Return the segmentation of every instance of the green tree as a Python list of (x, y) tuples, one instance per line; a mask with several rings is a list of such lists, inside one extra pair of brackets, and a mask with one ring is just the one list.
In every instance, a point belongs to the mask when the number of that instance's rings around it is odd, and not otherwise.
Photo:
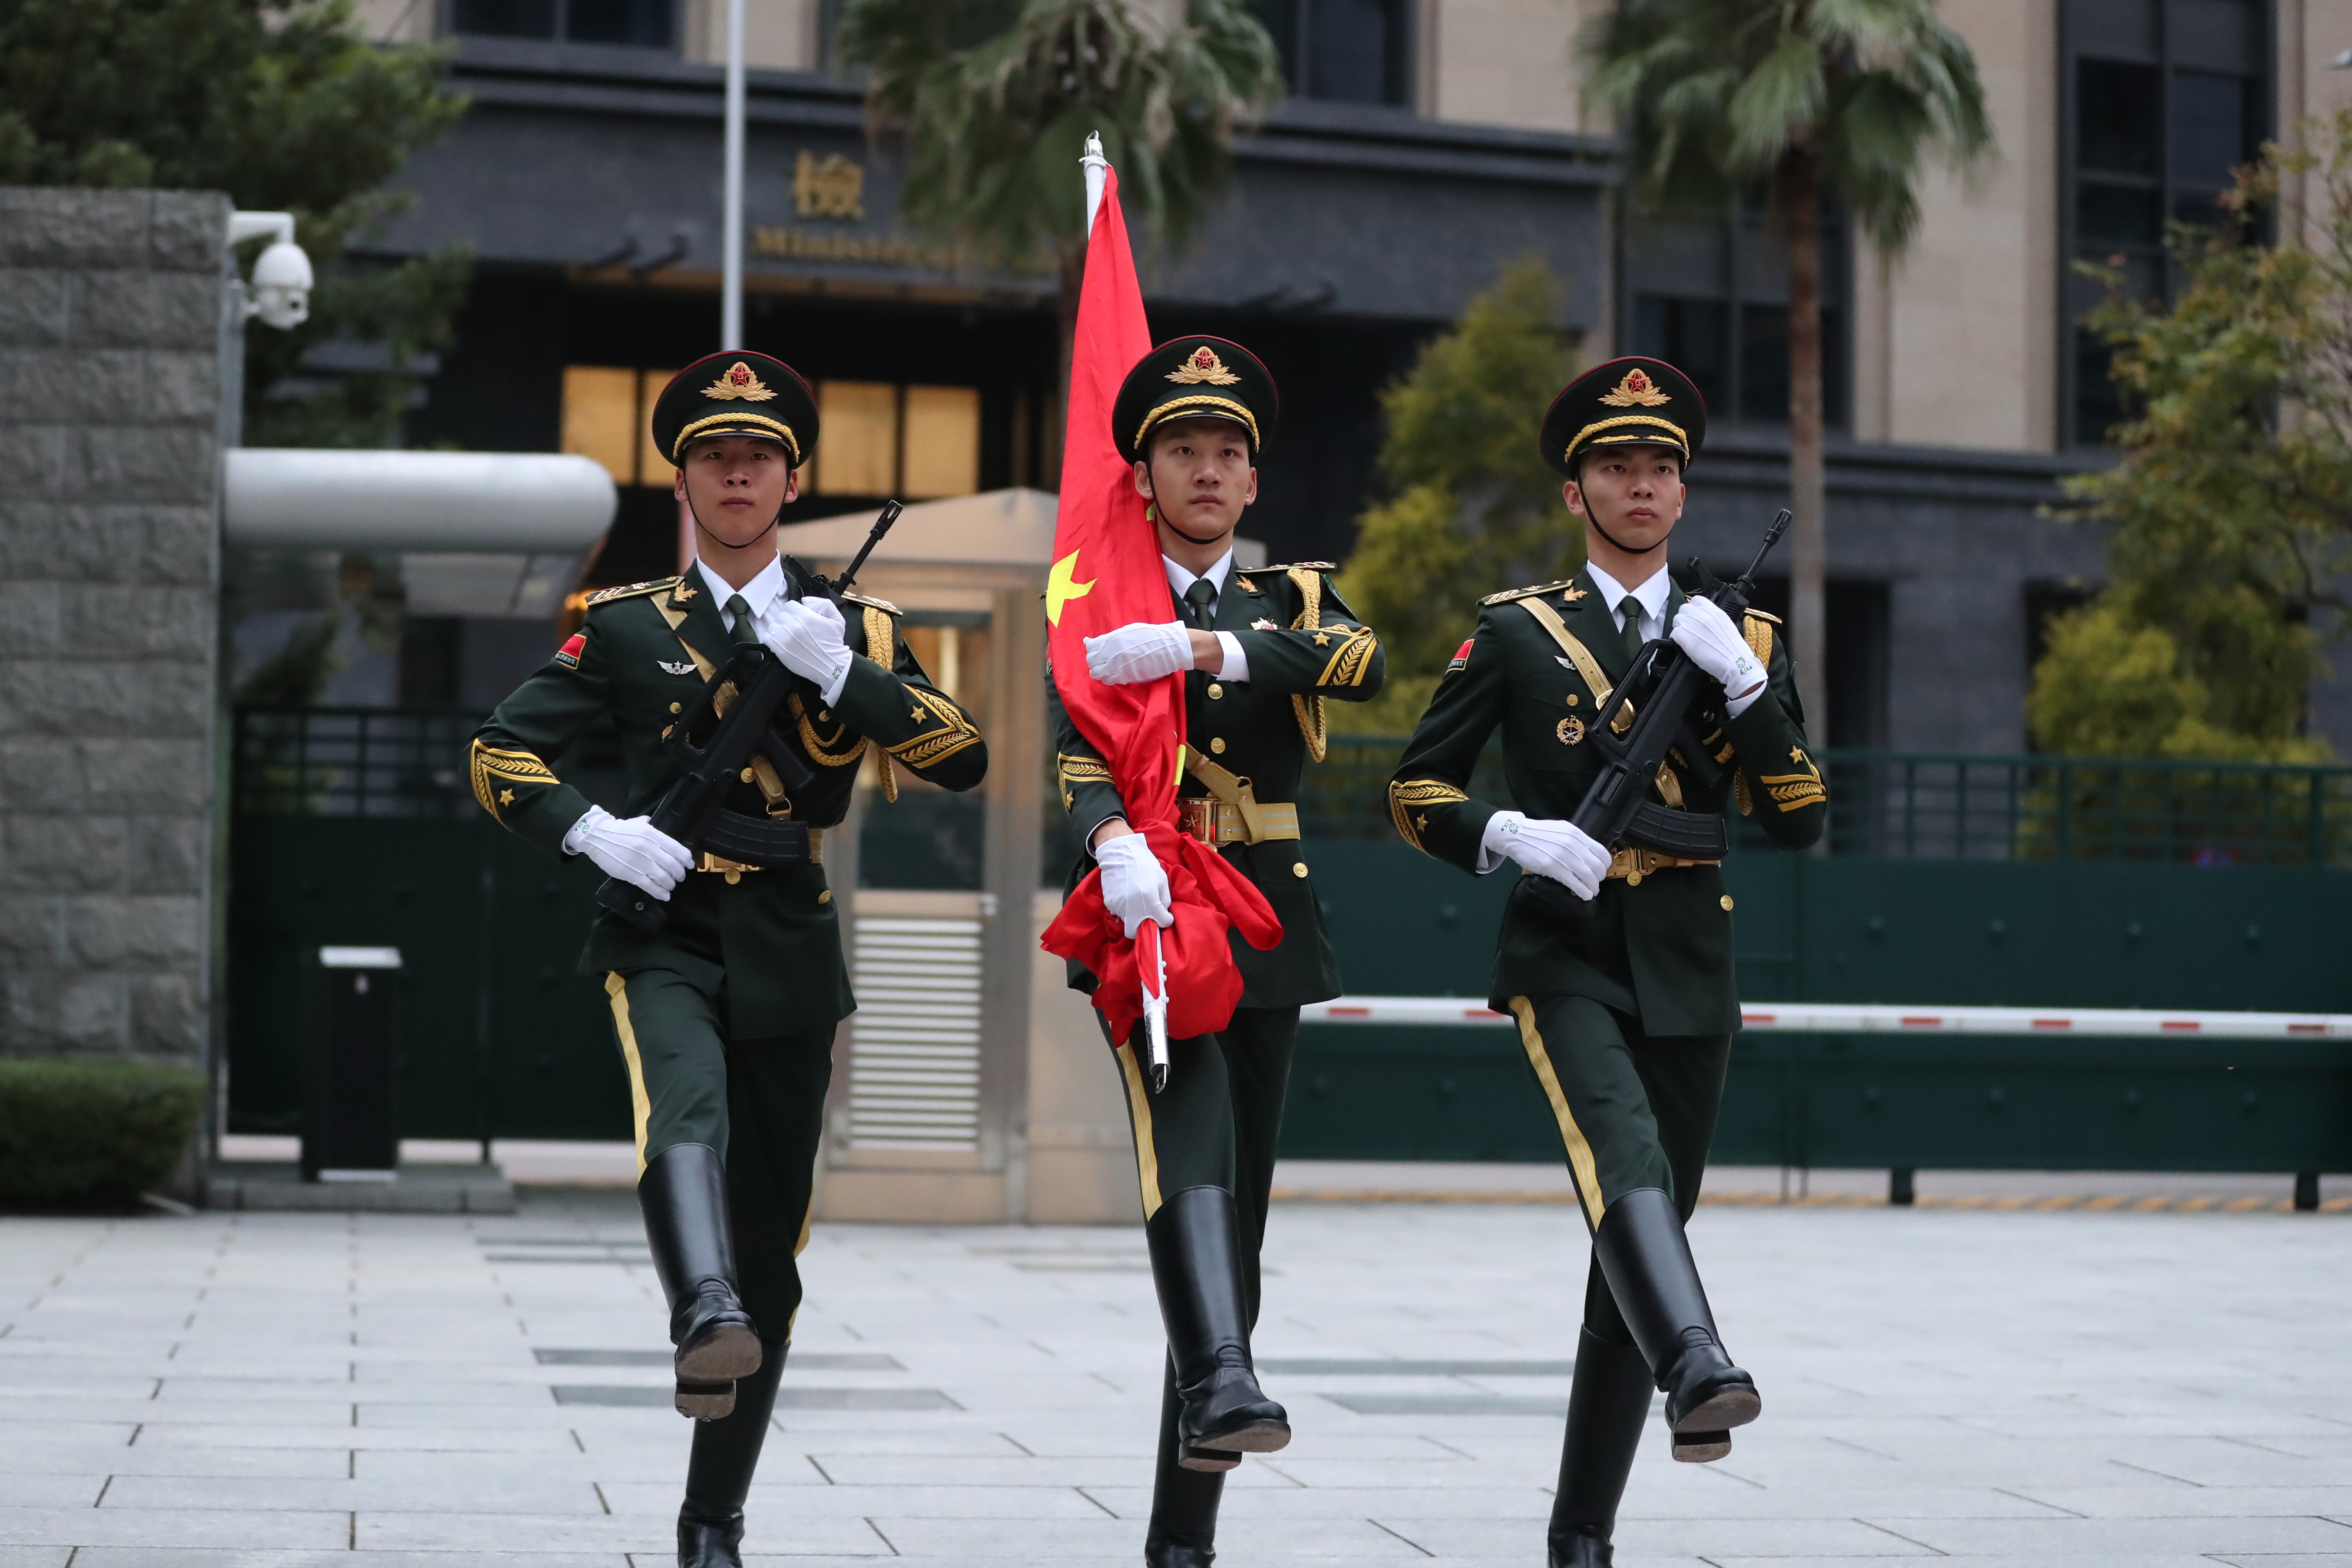
[(1792, 627), (1801, 700), (1817, 734), (1828, 729), (1824, 644), (1826, 544), (1820, 242), (1823, 197), (1833, 195), (1885, 254), (1903, 250), (1919, 221), (1915, 184), (1930, 152), (1961, 165), (1989, 152), (1992, 140), (1973, 56), (1963, 40), (1937, 19), (1935, 0), (1626, 0), (1591, 19), (1580, 42), (1591, 100), (1624, 122), (1636, 192), (1650, 204), (1720, 209), (1759, 187), (1788, 244)]
[[(2110, 584), (2093, 604), (2061, 620), (2036, 675), (2028, 714), (2040, 744), (2069, 752), (2305, 761), (2326, 755), (2326, 743), (2301, 735), (2308, 683), (2323, 672), (2322, 647), (2345, 634), (2352, 563), (2352, 110), (2310, 128), (2297, 149), (2270, 148), (2224, 200), (2233, 220), (2218, 228), (2176, 227), (2171, 249), (2185, 284), (2168, 303), (2134, 300), (2111, 271), (2109, 295), (2089, 320), (2114, 347), (2112, 374), (2132, 415), (2110, 432), (2120, 457), (2114, 468), (2067, 481), (2081, 515), (2109, 524)], [(2315, 205), (2307, 214), (2280, 208), (2284, 176), (2316, 172)], [(2276, 245), (2252, 243), (2253, 229), (2268, 216), (2282, 231)], [(2169, 672), (2145, 690), (2139, 683), (2149, 667)]]
[(1231, 140), (1283, 91), (1276, 47), (1245, 0), (845, 0), (838, 37), (843, 59), (869, 66), (867, 110), (872, 128), (904, 139), (908, 157), (901, 212), (909, 224), (996, 268), (1049, 264), (1056, 269), (1065, 380), (1083, 268), (1085, 210), (1079, 161), (1087, 133), (1098, 130), (1119, 179), (1122, 211), (1164, 247), (1181, 247), (1231, 180)]
[(1564, 578), (1583, 563), (1582, 532), (1562, 505), (1559, 478), (1544, 463), (1531, 432), (1572, 369), (1573, 335), (1559, 325), (1561, 289), (1542, 261), (1527, 258), (1506, 266), (1496, 284), (1472, 300), (1454, 329), (1425, 344), (1412, 370), (1381, 393), (1387, 428), (1378, 467), (1392, 498), (1362, 514), (1356, 545), (1339, 584), (1351, 607), (1381, 630), (1390, 670), (1384, 691), (1370, 704), (1330, 704), (1331, 725), (1360, 733), (1405, 733), (1416, 721), (1446, 662), (1469, 629), (1476, 599), (1503, 587)]
[[(257, 328), (247, 333), (246, 439), (255, 445), (383, 445), (392, 439), (414, 382), (411, 361), (445, 344), (470, 274), (470, 251), (461, 247), (391, 266), (346, 259), (352, 242), (405, 209), (413, 197), (382, 188), (412, 151), (436, 139), (464, 110), (464, 100), (440, 92), (446, 54), (435, 47), (372, 46), (356, 30), (347, 0), (10, 0), (0, 7), (0, 184), (219, 189), (243, 208), (294, 211), (299, 239), (320, 276), (310, 321), (291, 332)], [(304, 355), (335, 339), (358, 343), (340, 357), (382, 367), (341, 376), (298, 376)]]

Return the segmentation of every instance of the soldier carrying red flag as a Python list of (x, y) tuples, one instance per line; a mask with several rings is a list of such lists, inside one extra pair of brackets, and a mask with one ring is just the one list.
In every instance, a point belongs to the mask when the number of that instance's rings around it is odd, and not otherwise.
[[(1384, 662), (1377, 638), (1341, 601), (1322, 563), (1243, 569), (1234, 558), (1234, 528), (1258, 493), (1257, 459), (1272, 435), (1280, 404), (1271, 374), (1249, 350), (1220, 338), (1189, 335), (1150, 349), (1114, 184), (1094, 230), (1077, 329), (1055, 560), (1047, 593), (1052, 658), (1047, 687), (1061, 799), (1083, 848), (1045, 946), (1071, 961), (1072, 985), (1092, 992), (1121, 1073), (1131, 1120), (1151, 1266), (1169, 1342), (1147, 1563), (1157, 1568), (1206, 1568), (1225, 1470), (1289, 1441), (1288, 1414), (1257, 1384), (1250, 1349), (1275, 1151), (1301, 1004), (1340, 994), (1337, 964), (1300, 845), (1296, 793), (1306, 762), (1323, 756), (1325, 700), (1368, 700), (1381, 689)], [(1166, 944), (1171, 1071), (1156, 1085), (1138, 1047), (1146, 1044), (1136, 938), (1156, 928)]]

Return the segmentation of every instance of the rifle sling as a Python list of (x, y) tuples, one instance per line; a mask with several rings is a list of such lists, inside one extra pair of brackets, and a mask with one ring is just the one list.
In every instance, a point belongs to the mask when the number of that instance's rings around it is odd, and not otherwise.
[(1265, 826), (1252, 784), (1187, 743), (1184, 748), (1184, 763), (1217, 800), (1233, 808), (1241, 817), (1245, 832), (1244, 843), (1256, 844), (1265, 838)]

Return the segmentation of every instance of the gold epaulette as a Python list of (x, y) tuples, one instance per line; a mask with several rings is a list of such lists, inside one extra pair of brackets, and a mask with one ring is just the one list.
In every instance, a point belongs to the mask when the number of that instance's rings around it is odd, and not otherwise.
[(1499, 592), (1486, 596), (1477, 601), (1482, 606), (1498, 605), (1546, 594), (1570, 586), (1574, 579), (1569, 579)]
[(673, 588), (683, 580), (681, 576), (674, 576), (604, 589), (589, 595), (585, 602), (586, 607), (592, 608), (605, 603), (628, 597), (648, 595)]
[(1742, 612), (1747, 616), (1753, 617), (1777, 625), (1781, 624), (1781, 618), (1756, 608), (1750, 607)]
[(1269, 565), (1251, 570), (1265, 573), (1285, 573), (1292, 571), (1331, 571), (1339, 569), (1335, 563), (1330, 562), (1316, 561)]
[(898, 616), (903, 613), (898, 606), (887, 601), (854, 592), (845, 591), (840, 595), (844, 600), (884, 611), (893, 616)]

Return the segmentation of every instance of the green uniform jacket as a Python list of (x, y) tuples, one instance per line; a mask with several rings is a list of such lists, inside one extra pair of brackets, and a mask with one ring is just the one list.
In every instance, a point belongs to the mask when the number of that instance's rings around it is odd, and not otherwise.
[[(1375, 634), (1354, 616), (1326, 576), (1329, 563), (1231, 571), (1217, 605), (1213, 629), (1234, 633), (1248, 662), (1250, 680), (1227, 683), (1199, 670), (1186, 676), (1188, 742), (1195, 750), (1251, 783), (1260, 804), (1295, 802), (1304, 765), (1322, 749), (1325, 699), (1364, 702), (1377, 694), (1384, 679), (1384, 656)], [(1294, 1006), (1341, 994), (1337, 962), (1298, 839), (1269, 839), (1258, 844), (1228, 843), (1220, 852), (1267, 898), (1283, 926), (1284, 940), (1263, 953), (1234, 936), (1233, 948), (1244, 984), (1241, 1007)], [(1105, 819), (1128, 815), (1100, 752), (1082, 736), (1062, 704), (1048, 668), (1046, 685), (1061, 800), (1083, 845)], [(1210, 792), (1187, 770), (1179, 795), (1200, 797)], [(1066, 883), (1073, 889), (1094, 865), (1083, 851)], [(1095, 977), (1073, 963), (1072, 987), (1091, 992)], [(1181, 605), (1171, 618), (1186, 619)]]
[[(660, 745), (663, 730), (697, 697), (732, 641), (698, 574), (607, 591), (591, 597), (583, 631), (504, 701), (472, 739), (468, 769), (478, 800), (502, 825), (553, 853), (590, 803), (550, 768), (598, 715), (610, 712), (619, 731), (629, 785), (625, 816), (650, 814), (678, 774)], [(714, 996), (724, 980), (731, 1034), (749, 1039), (829, 1026), (854, 1010), (834, 903), (820, 863), (746, 871), (733, 883), (723, 874), (691, 872), (673, 892), (664, 930), (649, 935), (600, 909), (580, 964), (584, 973), (662, 968), (679, 972)], [(734, 811), (831, 826), (843, 821), (868, 744), (940, 786), (960, 791), (978, 785), (986, 772), (986, 744), (964, 710), (934, 688), (896, 632), (895, 606), (853, 595), (845, 605), (853, 662), (835, 710), (809, 712), (795, 695), (776, 720), (817, 780), (799, 796), (771, 804), (755, 783), (740, 784), (725, 805)], [(788, 563), (785, 572), (803, 593), (810, 584)]]
[[(1497, 807), (1465, 793), (1483, 746), (1500, 726), (1507, 784), (1517, 807), (1530, 818), (1566, 819), (1581, 802), (1602, 761), (1584, 737), (1601, 694), (1528, 605), (1549, 606), (1613, 687), (1631, 664), (1614, 619), (1586, 574), (1570, 581), (1493, 595), (1482, 602), (1474, 635), (1448, 667), (1389, 787), (1393, 821), (1405, 839), (1433, 856), (1475, 871), (1485, 828)], [(1731, 906), (1717, 866), (1680, 867), (1603, 883), (1589, 923), (1570, 932), (1538, 913), (1519, 888), (1507, 902), (1490, 995), (1498, 1010), (1514, 995), (1578, 994), (1638, 1017), (1650, 1036), (1719, 1036), (1738, 1029)], [(1792, 848), (1811, 845), (1824, 829), (1827, 793), (1808, 752), (1789, 655), (1770, 616), (1750, 611), (1742, 630), (1769, 669), (1769, 691), (1727, 723), (1719, 688), (1694, 716), (1694, 730), (1722, 762), (1737, 765), (1708, 793), (1670, 757), (1675, 788), (1657, 797), (1697, 813), (1753, 812), (1772, 839)], [(1667, 625), (1687, 595), (1677, 587), (1668, 595)]]

